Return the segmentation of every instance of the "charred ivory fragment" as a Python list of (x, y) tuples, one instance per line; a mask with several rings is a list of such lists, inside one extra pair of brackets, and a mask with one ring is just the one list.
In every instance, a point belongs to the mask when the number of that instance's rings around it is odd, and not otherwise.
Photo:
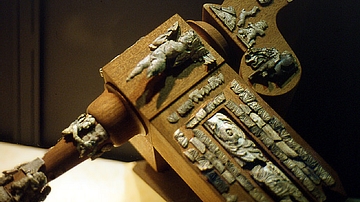
[(163, 72), (167, 69), (176, 67), (180, 66), (189, 60), (196, 62), (202, 62), (206, 65), (212, 64), (216, 61), (215, 57), (205, 48), (199, 37), (194, 30), (190, 30), (182, 34), (181, 35), (181, 30), (178, 22), (176, 22), (163, 34), (157, 37), (149, 46), (151, 53), (141, 60), (132, 71), (128, 76), (126, 80), (128, 82), (141, 73), (145, 69), (147, 69), (147, 78), (155, 76)]
[(210, 183), (222, 194), (228, 192), (229, 188), (229, 185), (218, 175), (216, 171), (212, 170), (208, 172), (204, 174), (205, 175)]
[[(28, 163), (23, 164), (12, 170), (6, 171), (3, 172), (3, 176), (0, 177), (0, 201), (43, 201), (47, 196), (50, 193), (51, 189), (47, 184), (48, 183), (46, 175), (42, 172), (38, 170), (44, 165), (44, 161), (40, 158), (36, 158), (36, 159)], [(14, 180), (14, 176), (19, 170), (26, 175), (19, 180), (12, 182)], [(13, 183), (10, 186), (11, 193), (4, 187), (11, 182)]]
[(99, 145), (109, 138), (108, 134), (105, 130), (101, 125), (102, 124), (97, 123), (95, 119), (92, 115), (88, 114), (81, 114), (78, 119), (71, 123), (69, 127), (63, 130), (62, 133), (65, 138), (70, 137), (75, 141), (77, 149), (81, 155), (78, 157), (82, 158), (85, 154), (92, 159), (99, 157), (99, 156), (110, 148), (106, 147), (100, 148), (100, 151), (98, 148)]
[(210, 6), (211, 9), (216, 15), (225, 25), (230, 31), (233, 31), (235, 29), (236, 25), (236, 12), (233, 6), (226, 7), (222, 7)]
[(286, 51), (280, 53), (277, 49), (273, 48), (250, 48), (245, 54), (245, 60), (246, 64), (250, 66), (254, 71), (248, 78), (252, 84), (261, 84), (268, 87), (268, 82), (273, 82), (280, 87), (283, 87), (289, 80), (298, 70), (298, 65), (295, 59), (290, 52)]

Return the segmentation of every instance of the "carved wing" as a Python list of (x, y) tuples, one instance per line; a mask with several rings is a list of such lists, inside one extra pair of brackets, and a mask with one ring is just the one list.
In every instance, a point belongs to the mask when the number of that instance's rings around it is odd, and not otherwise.
[(154, 50), (167, 41), (172, 40), (176, 41), (180, 35), (181, 34), (181, 30), (178, 22), (175, 22), (172, 26), (168, 28), (166, 33), (159, 35), (149, 46), (150, 50)]

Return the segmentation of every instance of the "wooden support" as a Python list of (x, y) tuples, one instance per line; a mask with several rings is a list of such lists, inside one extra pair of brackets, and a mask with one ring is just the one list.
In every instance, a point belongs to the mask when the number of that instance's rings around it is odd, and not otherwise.
[[(249, 44), (245, 45), (233, 33), (229, 32), (207, 4), (204, 8), (204, 22), (185, 21), (178, 15), (173, 16), (103, 67), (102, 72), (105, 83), (105, 91), (89, 105), (86, 116), (81, 116), (67, 129), (63, 131), (64, 137), (43, 156), (44, 165), (40, 169), (51, 181), (98, 151), (102, 153), (107, 146), (118, 146), (129, 140), (139, 151), (154, 170), (160, 172), (170, 167), (198, 197), (201, 201), (280, 201), (284, 200), (305, 201), (343, 200), (346, 195), (337, 173), (307, 144), (265, 100), (269, 98), (281, 99), (281, 106), (287, 104), (301, 76), (301, 66), (284, 87), (270, 89), (256, 85), (248, 80), (248, 75), (253, 72), (244, 62), (244, 53), (250, 49)], [(276, 1), (261, 7), (261, 14), (256, 15), (255, 20), (266, 19), (268, 24), (265, 37), (257, 37), (255, 46), (273, 46), (280, 51), (288, 50), (296, 57), (280, 34), (276, 26), (276, 13), (288, 2)], [(238, 2), (228, 0), (220, 6), (228, 8), (232, 3), (235, 10), (243, 9), (252, 9), (255, 1)], [(99, 128), (101, 136), (88, 137), (83, 134), (89, 127), (88, 122), (93, 127), (102, 126), (108, 136), (103, 141), (99, 138), (105, 136)], [(82, 143), (91, 139), (100, 143), (89, 150), (81, 150), (94, 142)], [(21, 168), (15, 176), (25, 177)], [(233, 69), (235, 64), (239, 66), (240, 74)], [(9, 183), (6, 191), (12, 193), (12, 187)], [(142, 72), (145, 66), (153, 72)]]
[[(175, 15), (135, 44), (104, 67), (103, 72), (105, 81), (114, 85), (129, 102), (148, 123), (148, 135), (136, 136), (130, 140), (155, 170), (162, 171), (156, 162), (162, 162), (161, 169), (167, 163), (188, 185), (203, 201), (223, 200), (227, 197), (236, 195), (239, 199), (251, 201), (256, 200), (254, 194), (238, 183), (231, 182), (227, 191), (212, 185), (208, 170), (204, 168), (199, 169), (200, 164), (197, 160), (191, 161), (185, 153), (191, 150), (198, 150), (194, 142), (184, 146), (178, 142), (185, 139), (189, 140), (195, 137), (193, 129), (198, 129), (204, 132), (209, 139), (222, 151), (229, 160), (222, 165), (233, 165), (246, 177), (253, 188), (266, 198), (270, 200), (278, 200), (280, 196), (274, 196), (270, 189), (264, 187), (251, 177), (251, 172), (237, 164), (233, 156), (218, 143), (206, 126), (206, 121), (218, 112), (225, 113), (237, 124), (272, 163), (296, 185), (305, 198), (311, 201), (322, 200), (325, 193), (336, 193), (330, 196), (342, 198), (345, 194), (340, 181), (336, 173), (261, 97), (235, 72), (215, 50), (204, 41), (204, 45), (216, 59), (216, 67), (210, 68), (206, 65), (197, 63), (191, 63), (185, 69), (179, 70), (173, 69), (151, 79), (146, 78), (146, 73), (140, 74), (131, 81), (126, 81), (127, 76), (137, 64), (150, 52), (147, 47), (156, 38), (163, 33), (177, 21), (183, 33), (192, 28), (179, 16)], [(234, 81), (246, 89), (254, 98), (264, 111), (281, 125), (277, 130), (278, 138), (273, 137), (273, 142), (268, 142), (255, 134), (255, 128), (248, 126), (227, 106), (231, 100), (238, 105), (252, 105), (244, 101), (239, 101), (239, 95), (233, 92), (232, 87)], [(302, 180), (305, 175), (300, 176), (290, 168), (294, 165), (286, 164), (291, 161), (295, 161), (308, 158), (321, 169), (325, 170), (324, 175), (329, 175), (328, 185), (321, 183), (311, 187)], [(224, 80), (223, 84), (219, 85), (208, 94), (199, 98), (198, 102), (192, 101), (194, 106), (175, 122), (169, 122), (169, 118), (175, 113), (179, 114), (179, 109), (191, 98), (191, 94), (208, 85), (210, 81), (218, 78), (218, 76)], [(225, 101), (218, 104), (213, 111), (201, 115), (202, 110), (211, 105), (214, 100), (221, 99), (218, 95), (224, 95)], [(294, 142), (299, 148), (290, 149), (285, 145), (287, 141)], [(301, 160), (304, 170), (309, 172), (310, 167)], [(280, 157), (284, 152), (288, 152), (287, 155), (295, 155), (291, 157)], [(220, 178), (224, 180), (221, 172), (216, 171)], [(177, 139), (178, 130), (182, 134), (181, 138)], [(289, 151), (276, 151), (280, 147)], [(252, 113), (257, 111), (253, 105)], [(204, 151), (209, 151), (208, 146)]]
[[(209, 4), (205, 4), (203, 7), (203, 21), (210, 24), (221, 33), (229, 45), (229, 60), (226, 62), (235, 69), (238, 69), (240, 75), (249, 86), (252, 86), (257, 93), (280, 114), (284, 116), (291, 102), (301, 77), (302, 68), (299, 61), (296, 57), (296, 53), (294, 53), (282, 35), (277, 26), (276, 19), (278, 12), (289, 4), (286, 0), (280, 1), (271, 1), (270, 4), (263, 6), (256, 0), (247, 1), (225, 0), (221, 5)], [(256, 48), (270, 48), (275, 47), (279, 52), (288, 51), (295, 57), (298, 65), (298, 70), (287, 83), (287, 84), (281, 87), (269, 81), (269, 86), (265, 85), (251, 83), (248, 78), (254, 71), (249, 65), (245, 64), (245, 54), (249, 48), (241, 41), (237, 35), (240, 28), (238, 25), (233, 31), (228, 29), (222, 20), (212, 11), (211, 7), (225, 8), (231, 6), (232, 6), (236, 12), (237, 17), (235, 22), (237, 23), (242, 9), (249, 11), (256, 5), (259, 9), (255, 14), (249, 17), (245, 18), (245, 28), (250, 23), (255, 23), (264, 20), (267, 24), (264, 36), (256, 36), (256, 43), (251, 47)]]

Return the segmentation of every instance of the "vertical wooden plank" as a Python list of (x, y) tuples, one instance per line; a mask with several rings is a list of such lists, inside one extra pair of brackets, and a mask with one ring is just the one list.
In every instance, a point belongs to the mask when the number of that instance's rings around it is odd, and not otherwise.
[(14, 132), (14, 142), (30, 145), (40, 145), (40, 64), (39, 57), (40, 41), (39, 39), (40, 35), (39, 16), (40, 12), (39, 8), (40, 4), (39, 0), (35, 0), (33, 1), (29, 0), (27, 1), (18, 1), (18, 5), (17, 9), (18, 13), (17, 20), (17, 42), (18, 40), (17, 49), (16, 68), (14, 69), (15, 91), (14, 93), (16, 102)]

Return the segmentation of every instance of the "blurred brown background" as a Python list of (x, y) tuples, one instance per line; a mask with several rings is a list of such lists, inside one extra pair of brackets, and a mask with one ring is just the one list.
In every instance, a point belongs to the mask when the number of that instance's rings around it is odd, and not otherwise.
[[(155, 0), (149, 1), (81, 0), (71, 1), (49, 0), (0, 0), (0, 47), (1, 51), (0, 60), (0, 141), (4, 141), (47, 148), (55, 144), (62, 130), (70, 124), (79, 114), (84, 112), (88, 104), (103, 91), (103, 81), (98, 72), (101, 67), (174, 14), (178, 13), (185, 19), (200, 20), (202, 4), (211, 2), (221, 4), (223, 0)], [(309, 0), (294, 0), (288, 7), (279, 13), (278, 20), (279, 27), (298, 57), (303, 67), (303, 76), (292, 104), (285, 119), (339, 174), (349, 195), (353, 197), (360, 197), (358, 190), (360, 186), (359, 172), (360, 168), (360, 137), (357, 124), (360, 119), (360, 93), (358, 60), (360, 28), (359, 2), (354, 0), (347, 1)], [(140, 158), (131, 145), (127, 144), (106, 155), (105, 157), (128, 161)]]

